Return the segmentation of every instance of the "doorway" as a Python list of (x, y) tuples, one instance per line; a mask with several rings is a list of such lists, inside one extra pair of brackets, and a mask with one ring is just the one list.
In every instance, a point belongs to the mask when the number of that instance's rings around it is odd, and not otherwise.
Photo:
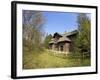
[(63, 46), (60, 46), (60, 51), (63, 51)]

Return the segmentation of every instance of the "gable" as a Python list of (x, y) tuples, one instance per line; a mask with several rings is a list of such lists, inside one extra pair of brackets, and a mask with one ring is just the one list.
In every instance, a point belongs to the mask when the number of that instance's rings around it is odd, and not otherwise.
[(58, 38), (62, 37), (62, 35), (56, 32), (55, 34), (54, 32), (53, 38), (59, 37)]

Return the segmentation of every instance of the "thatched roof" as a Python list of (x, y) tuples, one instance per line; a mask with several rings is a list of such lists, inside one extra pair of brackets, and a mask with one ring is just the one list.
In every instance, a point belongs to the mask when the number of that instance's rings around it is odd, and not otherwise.
[(48, 43), (53, 44), (51, 43), (56, 43), (58, 42), (54, 41), (54, 39), (50, 39), (52, 40)]
[(66, 41), (71, 42), (71, 41), (68, 37), (65, 36), (61, 37), (58, 41), (58, 42), (62, 42)]
[(55, 43), (54, 41), (51, 41), (49, 42), (50, 44)]
[(60, 34), (56, 32), (53, 36), (54, 39), (57, 35), (58, 36), (60, 37), (58, 41), (56, 41), (53, 39), (49, 42), (50, 44), (55, 43), (55, 44), (61, 42), (68, 41), (66, 42), (71, 42), (71, 40), (67, 37), (74, 35), (75, 33), (76, 35), (78, 31), (77, 30), (73, 30), (75, 31), (64, 33), (65, 34)]
[(75, 34), (79, 31), (75, 30), (74, 31), (62, 34), (62, 36), (70, 36)]
[(60, 33), (56, 32), (55, 34), (54, 32), (53, 38), (55, 38), (55, 36), (63, 37), (62, 36)]

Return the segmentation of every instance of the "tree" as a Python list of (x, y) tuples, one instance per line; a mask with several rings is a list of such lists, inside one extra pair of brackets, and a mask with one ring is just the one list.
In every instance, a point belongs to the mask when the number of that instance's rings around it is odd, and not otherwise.
[(36, 49), (34, 48), (38, 49), (42, 47), (40, 47), (41, 45), (42, 38), (44, 34), (43, 25), (45, 21), (45, 20), (43, 16), (42, 12), (38, 11), (24, 10), (23, 11), (23, 45), (27, 47), (29, 49)]
[(91, 27), (91, 23), (90, 18), (86, 15), (88, 14), (82, 13), (80, 14), (79, 14), (77, 18), (78, 26), (78, 33), (76, 41), (76, 48), (77, 52), (81, 53), (82, 59), (85, 53), (87, 55), (90, 56), (90, 46), (91, 32), (90, 34)]
[(50, 34), (48, 35), (47, 35), (44, 41), (44, 45), (46, 49), (47, 48), (48, 50), (49, 46), (49, 42), (51, 41), (52, 37), (52, 35)]

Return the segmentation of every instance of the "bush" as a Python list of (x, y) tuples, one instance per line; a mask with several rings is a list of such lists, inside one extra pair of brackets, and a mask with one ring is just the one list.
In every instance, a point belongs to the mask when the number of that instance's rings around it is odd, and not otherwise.
[(70, 53), (66, 56), (70, 59), (79, 59), (81, 56), (81, 54), (79, 53)]

